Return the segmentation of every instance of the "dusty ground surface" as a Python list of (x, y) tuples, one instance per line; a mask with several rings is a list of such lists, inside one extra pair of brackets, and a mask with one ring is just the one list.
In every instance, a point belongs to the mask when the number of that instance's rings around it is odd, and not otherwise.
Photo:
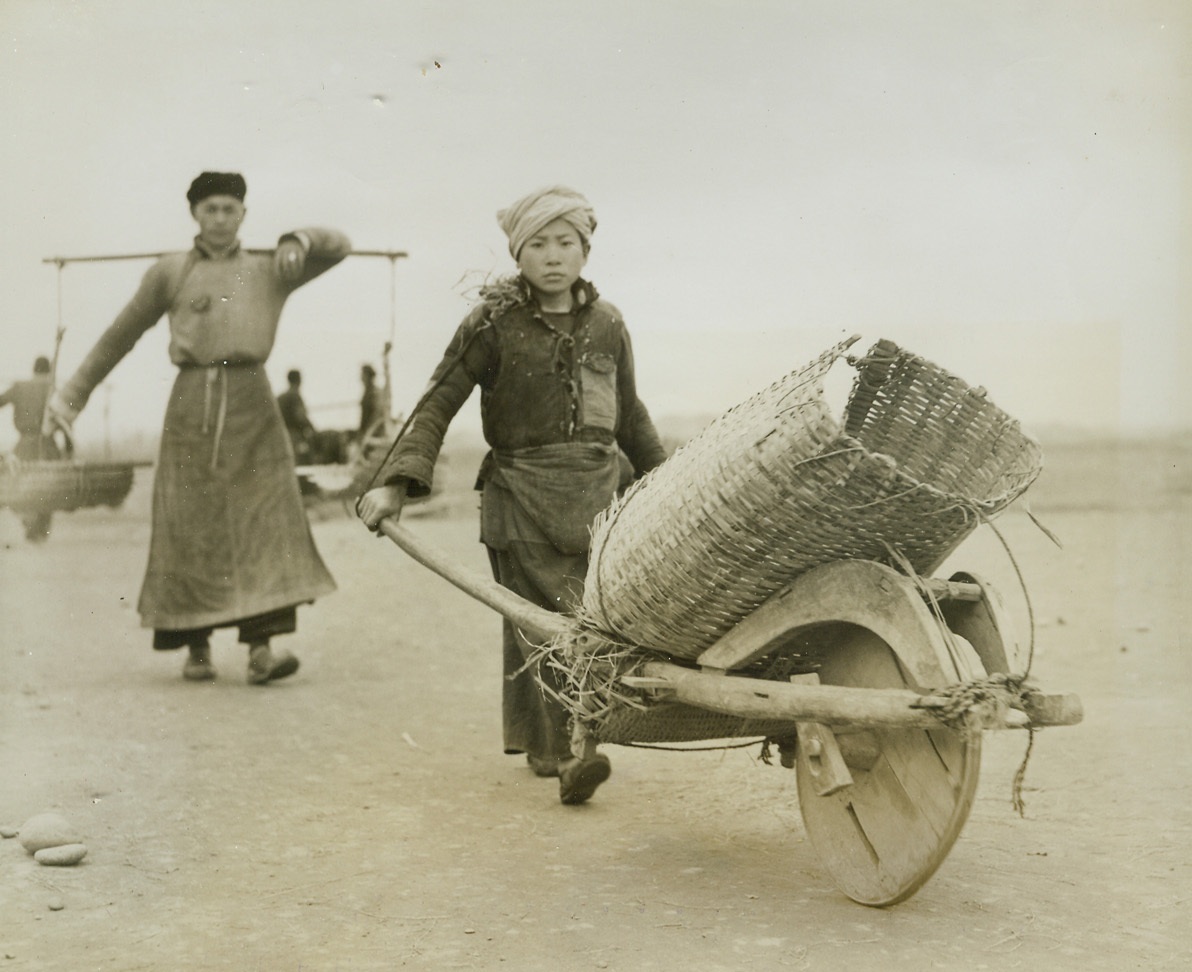
[[(1027, 771), (1025, 820), (1010, 808), (1011, 780), (1026, 744), (1024, 733), (987, 734), (979, 796), (961, 839), (935, 877), (911, 901), (884, 911), (854, 905), (834, 888), (802, 828), (792, 772), (758, 763), (756, 749), (690, 754), (611, 748), (615, 775), (585, 808), (562, 807), (553, 786), (500, 752), (498, 619), (331, 507), (314, 518), (315, 537), (341, 588), (337, 594), (300, 613), (300, 634), (287, 640), (303, 662), (295, 678), (261, 689), (244, 684), (244, 652), (225, 631), (214, 642), (220, 680), (205, 686), (180, 680), (181, 656), (152, 653), (134, 610), (148, 539), (146, 475), (123, 508), (58, 516), (48, 545), (28, 546), (10, 512), (0, 510), (0, 824), (16, 824), (44, 809), (61, 811), (82, 831), (91, 853), (78, 868), (42, 868), (13, 840), (0, 841), (0, 968), (50, 970), (692, 969), (1105, 970), (1192, 968), (1188, 899), (1192, 888), (1192, 720), (1188, 597), (1191, 483), (1185, 453), (1158, 450), (1140, 479), (1139, 457), (1073, 449), (1041, 483), (1035, 509), (1065, 544), (1059, 551), (1019, 512), (999, 520), (1032, 592), (1037, 629), (1036, 679), (1046, 690), (1078, 692), (1087, 708), (1083, 725), (1040, 733)], [(472, 503), (463, 491), (412, 525), (460, 560), (484, 570)], [(1006, 556), (988, 531), (965, 543), (954, 561), (1000, 582), (1017, 617), (1024, 618)]]

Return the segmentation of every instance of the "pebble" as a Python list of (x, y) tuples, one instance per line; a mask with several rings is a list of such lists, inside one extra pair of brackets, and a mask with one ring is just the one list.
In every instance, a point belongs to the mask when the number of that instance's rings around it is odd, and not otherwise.
[(8, 839), (16, 837), (19, 832), (19, 828), (8, 826), (0, 826), (0, 838)]
[(35, 860), (40, 864), (50, 866), (71, 866), (80, 862), (87, 855), (87, 847), (80, 843), (73, 843), (45, 848), (37, 851), (34, 855)]
[(40, 850), (68, 844), (77, 844), (80, 840), (80, 835), (63, 816), (57, 813), (49, 812), (33, 816), (20, 827), (19, 840), (28, 852), (35, 854)]
[(64, 909), (65, 905), (61, 898), (51, 898), (47, 903), (48, 909), (52, 911), (60, 911)]

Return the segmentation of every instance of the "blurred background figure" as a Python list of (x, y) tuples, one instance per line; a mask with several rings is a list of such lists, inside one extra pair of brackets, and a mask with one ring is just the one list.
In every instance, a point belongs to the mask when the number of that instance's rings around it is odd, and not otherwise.
[(375, 432), (374, 426), (387, 419), (382, 389), (376, 385), (376, 371), (370, 364), (364, 364), (361, 369), (361, 380), (363, 387), (360, 409), (360, 420), (357, 435), (358, 441), (363, 443), (371, 431)]
[[(32, 378), (16, 382), (0, 396), (0, 407), (12, 404), (14, 425), (20, 437), (13, 454), (19, 459), (26, 461), (57, 459), (61, 457), (61, 453), (52, 435), (44, 434), (42, 428), (48, 399), (52, 391), (51, 364), (48, 358), (40, 356), (34, 361)], [(22, 510), (20, 514), (27, 540), (41, 542), (48, 538), (52, 516), (51, 512), (39, 510)]]
[(288, 433), (294, 450), (295, 462), (299, 465), (309, 464), (312, 460), (313, 443), (317, 433), (309, 417), (305, 403), (301, 393), (301, 371), (291, 369), (287, 374), (288, 388), (278, 396), (277, 400), (284, 424)]

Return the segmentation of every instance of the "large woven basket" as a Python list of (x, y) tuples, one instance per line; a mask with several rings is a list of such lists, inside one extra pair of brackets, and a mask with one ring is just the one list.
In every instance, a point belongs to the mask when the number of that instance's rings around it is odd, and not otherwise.
[(1024, 491), (1041, 471), (1041, 449), (1012, 418), (991, 402), (985, 392), (889, 342), (880, 340), (864, 357), (849, 360), (858, 370), (842, 421), (834, 418), (824, 397), (824, 376), (851, 343), (850, 339), (726, 413), (630, 489), (595, 521), (582, 608), (583, 621), (625, 643), (692, 660), (772, 595), (808, 569), (839, 559), (872, 559), (929, 574), (983, 520), (1001, 511)]

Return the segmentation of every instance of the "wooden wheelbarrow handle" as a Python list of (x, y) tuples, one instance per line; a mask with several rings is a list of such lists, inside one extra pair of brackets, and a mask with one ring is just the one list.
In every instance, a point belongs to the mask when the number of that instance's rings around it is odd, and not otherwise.
[(378, 529), (413, 559), (515, 624), (535, 640), (544, 641), (573, 630), (573, 624), (564, 616), (539, 607), (489, 578), (463, 567), (418, 537), (406, 527), (390, 517), (379, 522)]

